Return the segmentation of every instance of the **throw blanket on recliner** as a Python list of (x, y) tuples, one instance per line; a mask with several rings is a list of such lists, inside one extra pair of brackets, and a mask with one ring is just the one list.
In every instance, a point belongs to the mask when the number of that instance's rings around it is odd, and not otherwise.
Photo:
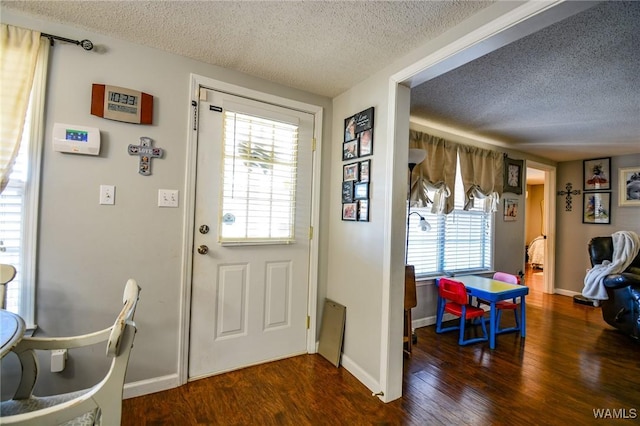
[(612, 234), (613, 252), (611, 262), (605, 260), (602, 264), (593, 266), (587, 273), (584, 280), (584, 286), (582, 295), (590, 299), (601, 300), (607, 300), (608, 298), (603, 282), (604, 278), (608, 275), (621, 273), (628, 267), (637, 255), (640, 250), (640, 238), (635, 232), (629, 231), (620, 231)]

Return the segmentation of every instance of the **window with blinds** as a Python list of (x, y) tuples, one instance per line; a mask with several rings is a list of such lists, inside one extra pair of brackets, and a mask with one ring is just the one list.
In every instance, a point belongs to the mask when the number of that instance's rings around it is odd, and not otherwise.
[(416, 211), (426, 219), (433, 228), (429, 231), (422, 231), (419, 226), (419, 217), (415, 215), (410, 215), (408, 254), (408, 264), (414, 265), (417, 277), (423, 277), (441, 275), (448, 273), (474, 272), (492, 269), (493, 252), (492, 248), (493, 240), (492, 234), (493, 220), (493, 213), (485, 213), (482, 205), (478, 206), (478, 202), (483, 203), (483, 200), (476, 200), (473, 208), (468, 211), (463, 210), (464, 202), (464, 194), (462, 180), (458, 167), (456, 178), (455, 201), (455, 210), (447, 215), (438, 215), (430, 212), (430, 206), (419, 208), (412, 207), (410, 211)]
[(298, 134), (298, 125), (286, 123), (225, 110), (224, 116), (223, 181), (221, 199), (220, 229), (219, 238), (221, 243), (244, 244), (289, 243), (294, 241)]
[(25, 226), (25, 217), (27, 213), (26, 198), (28, 188), (29, 165), (31, 117), (31, 108), (28, 109), (19, 152), (17, 156), (6, 188), (0, 195), (0, 263), (13, 265), (16, 269), (16, 276), (6, 287), (5, 301), (7, 310), (17, 313), (22, 313), (22, 286), (25, 261), (24, 257), (29, 255), (24, 243), (26, 231)]

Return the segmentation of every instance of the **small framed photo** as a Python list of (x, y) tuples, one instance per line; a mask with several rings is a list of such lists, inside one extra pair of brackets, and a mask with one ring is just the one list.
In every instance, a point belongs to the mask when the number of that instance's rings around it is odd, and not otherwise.
[(611, 157), (606, 157), (604, 158), (592, 159), (583, 161), (583, 184), (584, 191), (588, 191), (611, 190), (611, 180), (610, 169)]
[(369, 182), (370, 180), (370, 168), (371, 160), (364, 160), (366, 161), (361, 161), (359, 164), (359, 181), (362, 182)]
[(343, 166), (343, 181), (357, 181), (359, 176), (359, 163), (351, 163)]
[(611, 192), (592, 192), (590, 193), (583, 193), (583, 223), (588, 224), (610, 224)]
[(354, 203), (344, 203), (342, 206), (342, 220), (352, 221), (356, 221), (357, 219), (357, 203), (353, 202)]
[(619, 169), (619, 183), (618, 206), (640, 206), (640, 166), (624, 168)]
[(354, 181), (346, 181), (342, 183), (342, 203), (352, 203), (354, 200)]
[(522, 181), (523, 169), (524, 161), (511, 159), (505, 156), (504, 161), (504, 192), (509, 192), (515, 194), (522, 194)]
[(347, 142), (355, 139), (356, 137), (356, 116), (352, 116), (346, 119), (345, 120), (345, 131), (344, 142)]
[(369, 107), (369, 108), (358, 113), (354, 115), (355, 121), (355, 133), (358, 134), (365, 130), (373, 128), (374, 120), (374, 107)]
[(354, 186), (354, 200), (368, 200), (369, 198), (369, 183), (367, 182), (357, 182)]
[(354, 140), (346, 142), (343, 145), (343, 155), (342, 157), (343, 161), (349, 160), (353, 159), (358, 158), (358, 139), (354, 139)]
[(373, 151), (373, 129), (368, 129), (359, 134), (359, 157), (363, 157), (367, 156), (372, 155)]
[(369, 201), (367, 200), (361, 200), (359, 201), (358, 202), (358, 221), (368, 222), (369, 220)]
[(504, 221), (516, 221), (518, 212), (518, 199), (504, 199), (504, 210), (503, 217)]

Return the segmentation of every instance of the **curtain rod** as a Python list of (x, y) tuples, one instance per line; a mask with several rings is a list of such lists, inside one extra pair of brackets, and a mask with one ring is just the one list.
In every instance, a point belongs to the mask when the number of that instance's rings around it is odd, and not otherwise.
[(52, 47), (54, 44), (54, 39), (78, 45), (82, 47), (85, 50), (89, 51), (93, 49), (94, 45), (90, 40), (85, 39), (80, 41), (45, 33), (41, 33), (41, 37), (45, 37), (49, 39)]

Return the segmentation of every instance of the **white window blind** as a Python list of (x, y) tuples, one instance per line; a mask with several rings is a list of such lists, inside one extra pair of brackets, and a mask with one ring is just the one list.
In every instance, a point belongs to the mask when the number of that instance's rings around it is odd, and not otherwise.
[(31, 254), (28, 242), (29, 226), (28, 214), (29, 208), (28, 202), (29, 186), (29, 167), (32, 115), (30, 106), (27, 113), (19, 152), (14, 164), (7, 186), (0, 196), (0, 262), (13, 265), (16, 269), (16, 277), (7, 285), (5, 298), (7, 310), (20, 314), (25, 316), (23, 296), (31, 297), (24, 292), (25, 288), (25, 267), (29, 264)]
[(493, 252), (492, 247), (493, 241), (492, 234), (493, 218), (491, 213), (484, 213), (482, 206), (476, 205), (483, 200), (476, 200), (476, 204), (470, 211), (464, 211), (464, 194), (459, 167), (456, 175), (455, 210), (448, 215), (438, 215), (430, 212), (430, 206), (422, 208), (411, 208), (411, 212), (416, 211), (426, 219), (433, 227), (430, 231), (422, 231), (419, 227), (419, 215), (410, 215), (408, 258), (408, 264), (414, 265), (417, 277), (422, 277), (440, 275), (447, 273), (473, 272), (477, 271), (488, 270), (492, 269)]
[(23, 201), (27, 183), (28, 169), (29, 136), (28, 131), (30, 126), (26, 122), (19, 153), (17, 157), (7, 186), (0, 196), (0, 263), (13, 265), (16, 269), (16, 276), (8, 286), (5, 297), (7, 310), (14, 312), (19, 312), (21, 294), (20, 287), (23, 271), (21, 250), (24, 231), (23, 217), (24, 211)]
[(294, 241), (298, 134), (298, 126), (292, 124), (225, 110), (224, 121), (223, 184), (219, 234), (221, 243), (288, 243)]

